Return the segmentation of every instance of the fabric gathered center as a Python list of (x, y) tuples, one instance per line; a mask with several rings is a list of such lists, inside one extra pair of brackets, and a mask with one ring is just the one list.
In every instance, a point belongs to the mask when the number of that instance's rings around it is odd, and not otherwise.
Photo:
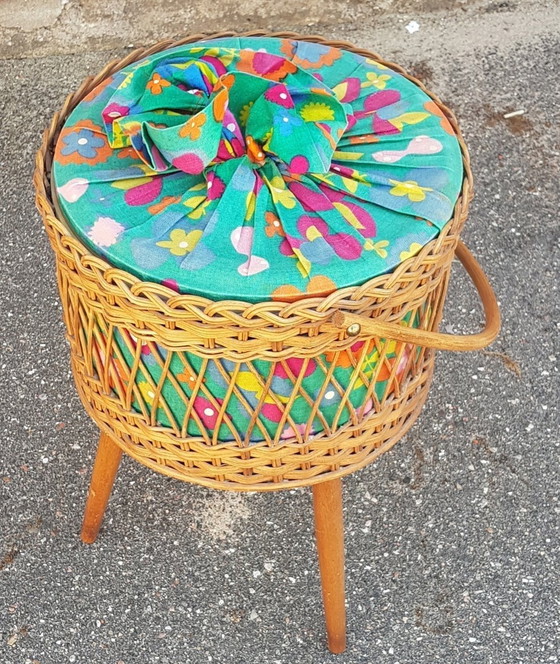
[(416, 253), (450, 220), (462, 181), (461, 152), (452, 126), (434, 101), (409, 79), (370, 58), (317, 43), (275, 38), (237, 37), (186, 45), (152, 54), (111, 75), (76, 106), (58, 137), (53, 172), (61, 209), (80, 237), (110, 263), (144, 279), (215, 300), (232, 299), (255, 302), (276, 299), (290, 301), (332, 293), (336, 289), (359, 284), (392, 269)]
[(263, 61), (262, 75), (241, 71), (225, 72), (223, 62), (199, 59), (184, 62), (178, 68), (171, 60), (153, 70), (138, 66), (119, 86), (104, 109), (102, 115), (110, 145), (114, 149), (131, 147), (149, 170), (162, 173), (178, 170), (193, 176), (217, 169), (226, 162), (242, 160), (255, 171), (268, 164), (276, 174), (300, 175), (307, 173), (327, 173), (338, 142), (348, 124), (348, 107), (338, 100), (332, 90), (315, 77), (281, 56), (247, 50), (235, 53), (240, 62), (261, 57)]

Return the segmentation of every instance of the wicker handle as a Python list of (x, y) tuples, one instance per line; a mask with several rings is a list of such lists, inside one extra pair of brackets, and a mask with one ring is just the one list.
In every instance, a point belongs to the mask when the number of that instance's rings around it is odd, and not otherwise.
[(455, 335), (406, 327), (398, 324), (385, 322), (359, 315), (338, 311), (333, 316), (331, 321), (339, 329), (345, 328), (348, 336), (372, 336), (397, 340), (421, 346), (443, 350), (464, 351), (478, 350), (487, 346), (496, 338), (499, 332), (501, 323), (499, 308), (494, 292), (483, 270), (472, 254), (460, 240), (456, 249), (456, 256), (461, 262), (474, 283), (482, 302), (486, 320), (485, 328), (477, 334), (461, 335)]

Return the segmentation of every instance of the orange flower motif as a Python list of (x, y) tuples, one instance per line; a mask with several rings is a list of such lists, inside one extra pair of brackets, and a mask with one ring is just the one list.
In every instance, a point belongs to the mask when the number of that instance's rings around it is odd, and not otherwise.
[(327, 90), (323, 88), (317, 88), (309, 87), (309, 92), (314, 94), (327, 96), (331, 96), (328, 90)]
[(348, 137), (349, 144), (357, 144), (374, 143), (379, 142), (379, 137), (373, 134), (364, 134), (360, 135)]
[(219, 80), (219, 82), (215, 85), (222, 85), (226, 87), (227, 89), (231, 89), (235, 81), (235, 77), (233, 73), (227, 73), (222, 76)]
[(107, 86), (113, 82), (113, 76), (109, 76), (100, 83), (83, 98), (83, 101), (90, 102), (97, 98)]
[[(189, 387), (193, 387), (195, 385), (198, 375), (192, 370), (189, 367), (185, 366), (182, 372), (176, 375), (177, 379), (182, 382), (186, 383)], [(202, 382), (205, 383), (205, 378), (203, 378)]]
[(174, 203), (180, 202), (181, 198), (180, 196), (166, 196), (160, 201), (152, 205), (147, 209), (148, 213), (154, 215), (158, 214), (170, 205)]
[(160, 75), (154, 72), (154, 73), (151, 79), (147, 84), (147, 88), (149, 89), (152, 94), (157, 95), (162, 94), (163, 88), (168, 87), (171, 85), (169, 81), (162, 79)]
[(201, 134), (201, 129), (206, 122), (207, 118), (205, 112), (200, 112), (192, 116), (190, 120), (183, 125), (179, 131), (179, 135), (182, 137), (187, 137), (193, 140), (198, 140)]
[(306, 285), (306, 292), (304, 293), (294, 285), (287, 284), (277, 288), (272, 292), (271, 297), (273, 300), (285, 302), (293, 302), (311, 296), (325, 296), (335, 291), (337, 287), (333, 281), (324, 275), (316, 275), (310, 279)]
[(266, 158), (261, 146), (250, 136), (246, 137), (247, 154), (249, 158), (253, 163), (262, 164)]
[[(140, 131), (141, 127), (141, 123), (134, 120), (122, 123), (122, 134), (125, 136), (132, 136), (136, 134)], [(121, 123), (116, 123), (118, 127)]]
[(87, 119), (79, 120), (78, 125), (63, 128), (57, 141), (55, 152), (55, 160), (62, 165), (72, 164), (88, 164), (92, 165), (106, 161), (112, 153), (112, 149), (108, 142), (104, 129)]
[(276, 235), (283, 237), (285, 237), (285, 233), (283, 229), (280, 221), (274, 213), (270, 212), (266, 212), (265, 217), (266, 224), (265, 232), (268, 237), (272, 237)]
[(139, 157), (137, 152), (134, 148), (130, 147), (127, 147), (120, 149), (117, 154), (118, 158), (135, 158)]
[(444, 131), (449, 134), (453, 136), (455, 135), (454, 129), (446, 116), (438, 105), (433, 101), (427, 101), (424, 105), (425, 110), (434, 115), (438, 116), (440, 119), (441, 125)]
[(282, 80), (289, 74), (294, 73), (297, 69), (296, 65), (280, 56), (247, 49), (240, 51), (240, 56), (237, 66), (238, 70), (247, 73), (278, 82)]
[(228, 102), (228, 93), (227, 89), (223, 88), (215, 97), (213, 105), (213, 114), (216, 121), (221, 122), (224, 117)]
[[(358, 341), (348, 349), (341, 352), (337, 360), (336, 358), (337, 352), (333, 351), (329, 351), (325, 352), (325, 357), (328, 362), (331, 363), (336, 361), (336, 366), (343, 368), (349, 368), (358, 362), (362, 352), (363, 352), (364, 341)], [(366, 359), (375, 349), (375, 340), (369, 340), (365, 357)]]

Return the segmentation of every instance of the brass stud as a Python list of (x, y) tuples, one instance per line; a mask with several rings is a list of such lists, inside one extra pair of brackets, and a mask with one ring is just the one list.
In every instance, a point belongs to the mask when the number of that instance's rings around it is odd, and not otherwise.
[(353, 323), (347, 327), (346, 331), (348, 336), (353, 337), (357, 336), (360, 332), (361, 330), (361, 325), (358, 323)]

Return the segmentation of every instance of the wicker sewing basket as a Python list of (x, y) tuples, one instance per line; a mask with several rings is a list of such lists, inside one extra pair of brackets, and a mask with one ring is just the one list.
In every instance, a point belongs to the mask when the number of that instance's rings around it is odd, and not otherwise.
[[(136, 49), (123, 59), (109, 63), (98, 75), (87, 79), (54, 117), (38, 152), (34, 179), (39, 207), (56, 257), (58, 281), (76, 385), (86, 410), (104, 433), (133, 458), (166, 475), (219, 489), (272, 490), (313, 484), (334, 479), (365, 466), (397, 442), (416, 420), (427, 396), (433, 373), (435, 349), (472, 350), (489, 344), (499, 331), (499, 316), (494, 295), (480, 267), (458, 239), (472, 196), (472, 178), (468, 154), (453, 114), (419, 82), (397, 66), (351, 44), (291, 33), (249, 32), (245, 36), (271, 36), (312, 41), (340, 47), (374, 59), (403, 74), (430, 95), (453, 126), (461, 145), (465, 175), (462, 190), (451, 220), (439, 236), (389, 274), (377, 277), (358, 287), (345, 288), (328, 295), (287, 303), (273, 301), (251, 304), (240, 301), (213, 301), (198, 296), (180, 295), (162, 285), (145, 282), (95, 256), (77, 239), (54, 208), (50, 178), (53, 150), (62, 126), (74, 106), (110, 74), (155, 52), (197, 40), (235, 35), (224, 32), (212, 35), (195, 34), (179, 41), (164, 41), (148, 49)], [(188, 404), (184, 422), (164, 427), (133, 407), (135, 380), (141, 357), (119, 377), (126, 389), (114, 391), (114, 363), (104, 360), (119, 352), (115, 337), (123, 331), (167, 351), (160, 382), (152, 387), (161, 403), (165, 401), (161, 389), (164, 380), (175, 380), (167, 370), (173, 354), (192, 353), (204, 358), (190, 399), (204, 393), (203, 376), (206, 362), (222, 357), (250, 366), (258, 358), (281, 364), (294, 383), (276, 436), (266, 433), (263, 441), (249, 443), (243, 432), (236, 432), (234, 441), (224, 442), (208, 431), (197, 437), (187, 436), (187, 419), (197, 415)], [(317, 403), (301, 387), (303, 372), (294, 376), (285, 360), (292, 357), (320, 359), (328, 351), (333, 366), (324, 365), (325, 385), (333, 378), (334, 363), (356, 340), (365, 340), (363, 351), (354, 358), (354, 370), (348, 385), (339, 386), (341, 408), (347, 407), (351, 418), (342, 424), (326, 424), (320, 433), (309, 435), (312, 420), (319, 415)], [(452, 262), (457, 253), (481, 294), (487, 320), (484, 332), (458, 337), (438, 333)], [(294, 426), (291, 439), (280, 438), (282, 425), (292, 426), (289, 408), (299, 394), (312, 406), (307, 427)], [(373, 407), (368, 412), (354, 407), (348, 398), (355, 380), (363, 380)], [(361, 369), (364, 355), (376, 345), (379, 355), (376, 372), (367, 377)], [(228, 418), (228, 398), (237, 392), (234, 372), (218, 415), (225, 423)], [(252, 410), (252, 423), (256, 423), (270, 384), (253, 371), (263, 388), (259, 403)], [(374, 388), (382, 368), (391, 386), (380, 399)], [(395, 360), (387, 361), (387, 339), (397, 340)]]

